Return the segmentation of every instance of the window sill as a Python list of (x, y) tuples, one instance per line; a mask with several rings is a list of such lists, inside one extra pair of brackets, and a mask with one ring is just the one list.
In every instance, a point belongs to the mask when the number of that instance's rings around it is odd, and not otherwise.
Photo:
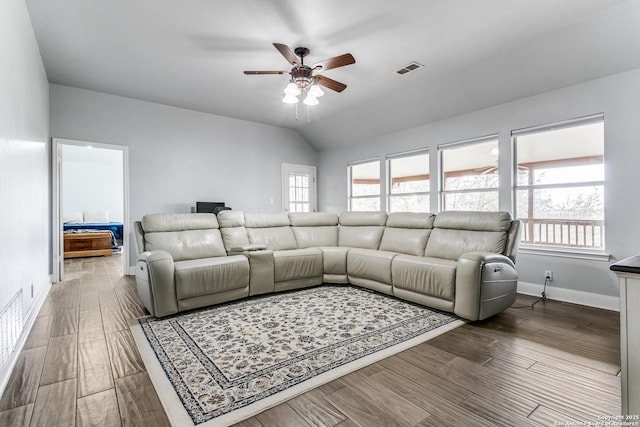
[(526, 245), (520, 245), (519, 254), (560, 257), (607, 262), (610, 261), (610, 254), (603, 250), (581, 250), (568, 248), (552, 247), (545, 247)]

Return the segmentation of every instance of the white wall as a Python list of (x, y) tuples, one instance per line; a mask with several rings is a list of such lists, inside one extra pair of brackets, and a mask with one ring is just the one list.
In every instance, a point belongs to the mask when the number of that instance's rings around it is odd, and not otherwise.
[[(49, 173), (48, 158), (49, 149), (48, 86), (47, 79), (24, 0), (7, 0), (2, 3), (0, 18), (0, 249), (0, 309), (4, 308), (12, 297), (22, 288), (23, 294), (23, 309), (25, 324), (29, 322), (29, 316), (36, 314), (38, 297), (45, 296), (50, 283), (49, 278), (50, 266), (48, 244), (50, 240), (48, 182)], [(0, 393), (4, 387), (11, 366), (11, 362), (0, 367)], [(32, 283), (34, 287), (34, 297), (30, 296)]]
[[(383, 160), (385, 155), (424, 147), (428, 147), (431, 153), (431, 171), (437, 170), (437, 145), (495, 133), (499, 134), (501, 160), (509, 162), (511, 150), (510, 130), (555, 122), (603, 112), (605, 119), (605, 162), (606, 178), (605, 201), (606, 241), (607, 251), (613, 256), (610, 262), (520, 254), (517, 266), (521, 281), (540, 284), (544, 281), (544, 270), (554, 270), (554, 280), (550, 286), (610, 296), (618, 296), (618, 286), (615, 277), (608, 269), (611, 262), (625, 258), (640, 252), (640, 223), (637, 218), (640, 207), (638, 188), (640, 181), (640, 70), (634, 70), (471, 113), (382, 136), (358, 145), (321, 151), (319, 155), (319, 206), (320, 210), (337, 211), (347, 210), (347, 183), (346, 162), (379, 156)], [(506, 170), (501, 172), (501, 209), (511, 210), (510, 173)], [(437, 194), (437, 181), (432, 179), (432, 195)], [(432, 211), (436, 209), (436, 197), (432, 197)]]
[(62, 214), (70, 212), (106, 211), (110, 222), (123, 222), (124, 201), (123, 186), (123, 152), (119, 150), (114, 150), (92, 147), (69, 145), (62, 145)]
[[(129, 146), (130, 212), (132, 222), (140, 219), (144, 214), (189, 212), (196, 201), (222, 201), (235, 210), (254, 211), (279, 211), (281, 207), (281, 162), (317, 166), (317, 152), (294, 130), (224, 117), (70, 87), (52, 84), (50, 88), (50, 107), (51, 133), (53, 137)], [(134, 249), (129, 262), (135, 263)]]

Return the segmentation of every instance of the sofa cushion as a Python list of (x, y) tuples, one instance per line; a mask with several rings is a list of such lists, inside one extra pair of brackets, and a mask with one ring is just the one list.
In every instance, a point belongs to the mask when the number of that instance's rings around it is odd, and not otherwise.
[(279, 212), (275, 213), (244, 213), (246, 231), (250, 244), (264, 244), (268, 250), (289, 250), (298, 248), (293, 231), (291, 230), (289, 218), (286, 213)]
[(435, 215), (430, 213), (400, 213), (391, 213), (388, 218), (387, 222), (380, 245), (380, 250), (390, 251), (413, 255), (424, 255), (427, 242), (434, 221)]
[(367, 249), (350, 249), (347, 254), (347, 269), (349, 277), (356, 277), (368, 279), (384, 283), (390, 285), (392, 284), (391, 269), (391, 261), (397, 254), (393, 252)]
[(413, 255), (422, 255), (425, 251), (425, 249), (431, 230), (421, 229), (414, 229), (396, 228), (386, 227), (380, 245), (380, 250), (384, 250), (389, 251)]
[(317, 247), (326, 246), (338, 246), (338, 230), (337, 232), (338, 217), (336, 213), (322, 212), (307, 212), (305, 213), (288, 213), (293, 232), (299, 248)]
[(219, 229), (213, 229), (194, 230), (176, 231), (152, 232), (146, 232), (144, 236), (145, 242), (145, 247), (147, 251), (158, 250), (165, 250), (172, 256), (174, 261), (221, 256), (225, 256), (226, 252)]
[(339, 217), (340, 226), (338, 229), (338, 245), (342, 247), (349, 247), (369, 249), (378, 249), (383, 232), (387, 217), (386, 212), (342, 212)]
[(197, 297), (244, 287), (249, 286), (249, 264), (248, 260), (245, 256), (240, 255), (236, 256), (194, 259), (177, 262), (174, 263), (175, 271), (176, 293), (177, 299), (183, 299)]
[(231, 248), (244, 247), (249, 245), (249, 239), (245, 227), (245, 219), (242, 211), (223, 210), (219, 212), (217, 216), (220, 227), (222, 238), (226, 249), (228, 252)]
[(318, 248), (309, 248), (305, 249), (288, 250), (278, 251), (274, 251), (273, 255), (275, 272), (274, 274), (275, 282), (281, 282), (285, 281), (305, 278), (320, 277), (323, 273), (323, 259), (321, 250)]
[(292, 228), (297, 244), (299, 248), (317, 247), (326, 246), (338, 246), (338, 226), (320, 226), (300, 227), (296, 226)]
[(512, 222), (511, 214), (507, 212), (484, 212), (446, 211), (438, 214), (434, 222), (434, 229), (429, 238), (425, 252), (427, 256), (456, 260), (466, 252), (485, 251), (499, 253), (504, 253), (507, 240), (507, 233), (511, 226)]
[(347, 275), (347, 254), (350, 248), (344, 247), (331, 247), (320, 247), (323, 255), (323, 270), (324, 274), (343, 275)]
[(426, 246), (431, 230), (419, 229), (385, 228), (383, 236), (380, 245), (380, 250), (390, 251), (395, 252), (413, 255), (422, 255), (425, 251)]
[(384, 227), (378, 226), (362, 226), (356, 227), (344, 226), (340, 226), (338, 230), (338, 244), (342, 247), (348, 247), (370, 249), (378, 249), (384, 229)]
[(288, 215), (292, 226), (297, 227), (326, 226), (336, 226), (338, 223), (338, 214), (327, 212), (306, 212), (304, 213), (289, 213)]
[(343, 226), (385, 226), (387, 219), (387, 213), (375, 211), (376, 212), (342, 212), (339, 216), (339, 223)]
[(425, 255), (429, 257), (443, 258), (453, 260), (458, 260), (461, 255), (468, 252), (484, 251), (498, 253), (503, 253), (507, 239), (507, 233), (503, 232), (458, 230), (450, 229), (440, 229), (436, 228), (432, 232), (427, 243)]
[(199, 213), (195, 214), (152, 214), (144, 215), (141, 222), (143, 230), (147, 233), (152, 232), (183, 231), (188, 230), (216, 229), (219, 227), (217, 219), (214, 214), (206, 213)]
[(217, 214), (217, 218), (220, 228), (243, 227), (245, 226), (245, 220), (244, 215), (242, 211), (222, 210)]
[(405, 255), (397, 255), (392, 262), (392, 266), (393, 286), (422, 294), (453, 301), (455, 296), (455, 288), (457, 261), (448, 260), (439, 258)]
[(245, 221), (244, 225), (248, 228), (254, 228), (277, 227), (290, 226), (290, 222), (287, 213), (279, 212), (268, 212), (264, 213), (245, 213), (244, 215)]
[(432, 213), (421, 213), (399, 212), (395, 212), (390, 214), (389, 215), (386, 224), (387, 227), (405, 228), (414, 229), (432, 229), (436, 215)]
[(507, 212), (488, 212), (466, 211), (446, 211), (438, 214), (435, 219), (434, 224), (434, 228), (463, 230), (477, 231), (506, 232), (510, 229), (512, 221), (511, 213)]
[(231, 250), (233, 248), (244, 247), (250, 244), (248, 236), (245, 227), (231, 227), (229, 228), (222, 228), (220, 229), (224, 245), (227, 251)]
[(247, 228), (247, 234), (249, 239), (249, 243), (254, 244), (261, 244), (265, 245), (267, 249), (274, 250), (284, 250), (297, 249), (297, 244), (293, 232), (289, 226), (282, 227), (262, 228)]

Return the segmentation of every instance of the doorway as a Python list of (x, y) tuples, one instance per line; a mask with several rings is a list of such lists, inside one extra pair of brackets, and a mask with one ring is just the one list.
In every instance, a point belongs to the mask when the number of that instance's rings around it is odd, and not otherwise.
[(317, 209), (316, 192), (316, 167), (312, 166), (290, 164), (282, 163), (282, 210), (285, 212), (315, 212)]
[[(128, 257), (130, 245), (129, 232), (128, 147), (117, 145), (53, 138), (52, 144), (53, 238), (53, 283), (64, 280), (65, 240), (65, 228), (70, 242), (76, 244), (80, 247), (91, 242), (97, 242), (99, 236), (107, 236), (106, 241), (100, 243), (100, 254), (121, 253), (124, 274), (128, 274)], [(92, 256), (94, 247), (90, 251), (67, 252), (67, 256)]]

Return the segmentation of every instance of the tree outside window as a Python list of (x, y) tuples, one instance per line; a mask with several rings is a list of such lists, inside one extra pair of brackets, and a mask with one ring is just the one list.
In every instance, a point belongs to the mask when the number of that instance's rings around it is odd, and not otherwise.
[(388, 161), (389, 178), (388, 205), (389, 212), (430, 212), (430, 202), (429, 191), (430, 187), (429, 164), (429, 155), (426, 151), (419, 153), (405, 154), (389, 156)]
[(380, 211), (380, 160), (348, 165), (349, 183), (349, 211)]
[(442, 168), (442, 210), (492, 211), (496, 211), (499, 207), (498, 194), (499, 181), (498, 168), (498, 137), (489, 137), (481, 139), (445, 145), (439, 148)]

